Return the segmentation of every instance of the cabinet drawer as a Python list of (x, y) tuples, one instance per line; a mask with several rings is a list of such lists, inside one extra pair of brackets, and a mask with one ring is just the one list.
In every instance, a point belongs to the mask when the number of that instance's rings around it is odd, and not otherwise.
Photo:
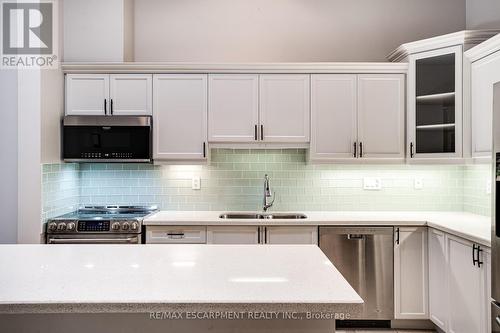
[(265, 228), (265, 243), (268, 244), (318, 244), (318, 226), (271, 226)]
[(148, 226), (146, 230), (146, 243), (153, 244), (206, 244), (206, 226)]

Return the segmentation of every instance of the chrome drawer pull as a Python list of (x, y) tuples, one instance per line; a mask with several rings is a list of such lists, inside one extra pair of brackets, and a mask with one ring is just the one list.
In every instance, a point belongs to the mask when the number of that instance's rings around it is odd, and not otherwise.
[(181, 239), (185, 238), (185, 234), (183, 233), (167, 233), (168, 238), (175, 239)]

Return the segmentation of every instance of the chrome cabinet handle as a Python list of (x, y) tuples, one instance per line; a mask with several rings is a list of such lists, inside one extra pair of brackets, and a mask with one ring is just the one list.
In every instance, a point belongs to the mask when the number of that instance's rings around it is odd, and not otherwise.
[(206, 144), (204, 141), (202, 146), (203, 152), (203, 156), (205, 159), (206, 155)]
[(113, 115), (113, 99), (110, 99), (110, 114)]
[(261, 131), (260, 135), (261, 137), (261, 141), (265, 140), (264, 139), (264, 127), (261, 123)]
[(357, 142), (354, 142), (353, 145), (353, 149), (354, 147), (353, 152), (353, 157), (356, 158), (357, 156)]
[(363, 156), (363, 144), (361, 141), (359, 144), (359, 157), (362, 158)]
[(412, 141), (410, 144), (410, 158), (413, 158), (414, 157), (414, 153), (413, 151), (414, 145)]
[(185, 234), (183, 233), (167, 233), (168, 238), (175, 239), (181, 239), (185, 238)]
[(399, 245), (400, 243), (400, 228), (396, 228), (396, 244)]
[(256, 123), (254, 126), (254, 140), (257, 141), (258, 139), (258, 126)]
[(108, 100), (104, 99), (104, 114), (107, 115), (107, 101)]

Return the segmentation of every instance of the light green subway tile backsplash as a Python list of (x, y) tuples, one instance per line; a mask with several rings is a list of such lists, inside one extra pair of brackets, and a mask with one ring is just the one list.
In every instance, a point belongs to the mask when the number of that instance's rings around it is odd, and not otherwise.
[[(77, 176), (77, 204), (155, 204), (166, 210), (260, 210), (262, 206), (263, 178), (266, 173), (270, 176), (272, 188), (277, 195), (273, 210), (395, 210), (469, 211), (489, 215), (489, 196), (481, 191), (481, 181), (487, 173), (487, 166), (419, 165), (361, 165), (327, 164), (313, 165), (306, 163), (306, 151), (302, 149), (268, 150), (230, 149), (212, 149), (210, 165), (93, 164), (86, 164), (70, 167)], [(62, 197), (49, 190), (52, 196), (44, 197), (44, 214), (48, 216), (67, 207), (75, 201), (74, 181)], [(54, 183), (49, 182), (43, 186), (57, 187), (62, 176), (57, 174), (56, 168), (65, 169), (65, 165), (44, 165), (48, 176)], [(364, 177), (379, 177), (382, 181), (382, 191), (368, 191), (362, 189)], [(201, 177), (201, 190), (191, 190), (191, 179), (194, 175)], [(424, 188), (419, 190), (414, 188), (414, 179), (423, 178)]]
[(491, 215), (491, 194), (490, 194), (492, 182), (492, 175), (491, 164), (477, 164), (479, 165), (464, 166), (464, 211), (470, 212), (483, 215)]
[(44, 164), (42, 167), (42, 219), (44, 222), (47, 218), (60, 215), (74, 210), (79, 205), (80, 195), (80, 181), (79, 164)]

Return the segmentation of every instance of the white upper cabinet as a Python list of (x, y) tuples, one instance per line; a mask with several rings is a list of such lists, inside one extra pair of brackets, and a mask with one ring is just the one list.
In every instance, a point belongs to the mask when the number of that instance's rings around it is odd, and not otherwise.
[(110, 111), (112, 115), (152, 115), (152, 75), (148, 74), (118, 74), (116, 75), (110, 75)]
[(154, 140), (153, 144), (154, 154), (154, 159), (161, 160), (202, 160), (206, 159), (207, 148), (206, 144), (207, 140), (207, 75), (189, 74), (178, 75), (174, 74), (160, 74), (154, 76), (154, 83), (153, 124), (154, 128), (153, 133)]
[(493, 98), (493, 84), (500, 81), (500, 50), (488, 56), (471, 64), (471, 97), (472, 157), (476, 158), (483, 157), (491, 158), (492, 146), (492, 130)]
[(105, 74), (66, 74), (66, 98), (65, 115), (104, 115), (110, 113), (109, 98), (109, 75)]
[(208, 133), (210, 142), (254, 142), (258, 140), (259, 111), (259, 76), (250, 74), (246, 75), (235, 75), (214, 74), (209, 76), (209, 108)]
[(462, 158), (462, 61), (463, 53), (461, 45), (413, 54), (409, 55), (408, 111), (407, 120), (407, 128), (409, 157), (415, 159)]
[(311, 76), (311, 149), (310, 156), (312, 160), (352, 159), (356, 158), (357, 138), (357, 76), (346, 74), (320, 74)]
[(374, 159), (390, 159), (404, 161), (405, 141), (404, 131), (405, 109), (405, 76), (401, 74), (362, 74), (358, 75), (338, 74), (319, 74), (312, 76), (312, 85), (311, 113), (312, 125), (311, 152), (310, 157), (312, 161), (348, 161)]
[(66, 106), (65, 115), (152, 115), (152, 75), (146, 74), (119, 74), (115, 75), (103, 74), (66, 74)]
[(273, 75), (260, 75), (260, 137), (262, 141), (267, 142), (290, 143), (309, 143), (310, 118), (310, 75), (277, 74)]
[(425, 227), (397, 227), (395, 237), (394, 257), (395, 319), (428, 319), (428, 290), (427, 231)]
[[(493, 53), (498, 46), (498, 29), (485, 29), (481, 30), (466, 30), (402, 44), (387, 57), (392, 62), (408, 62), (407, 95), (407, 136), (406, 149), (409, 162), (428, 163), (458, 163), (471, 156), (478, 157), (486, 155), (491, 138), (487, 138), (487, 117), (483, 114), (476, 118), (474, 107), (482, 103), (473, 97), (471, 102), (471, 92), (482, 98), (478, 87), (471, 86), (471, 69), (470, 62), (476, 61)], [(468, 60), (464, 61), (464, 50)], [(477, 135), (475, 143), (473, 132)], [(472, 105), (472, 118), (470, 111)]]
[(404, 159), (404, 153), (405, 141), (404, 137), (405, 103), (405, 80), (404, 75), (396, 74), (366, 74), (358, 76), (358, 133), (359, 151), (358, 153), (361, 158), (387, 158)]
[(244, 74), (214, 74), (209, 76), (209, 108), (208, 129), (209, 141), (216, 143), (257, 143), (304, 144), (309, 142), (310, 112), (310, 75), (304, 75), (278, 74), (274, 75)]
[(432, 228), (428, 228), (429, 270), (429, 306), (430, 320), (445, 332), (447, 331), (448, 317), (448, 310), (449, 306), (448, 302), (447, 275), (446, 238), (445, 233)]

